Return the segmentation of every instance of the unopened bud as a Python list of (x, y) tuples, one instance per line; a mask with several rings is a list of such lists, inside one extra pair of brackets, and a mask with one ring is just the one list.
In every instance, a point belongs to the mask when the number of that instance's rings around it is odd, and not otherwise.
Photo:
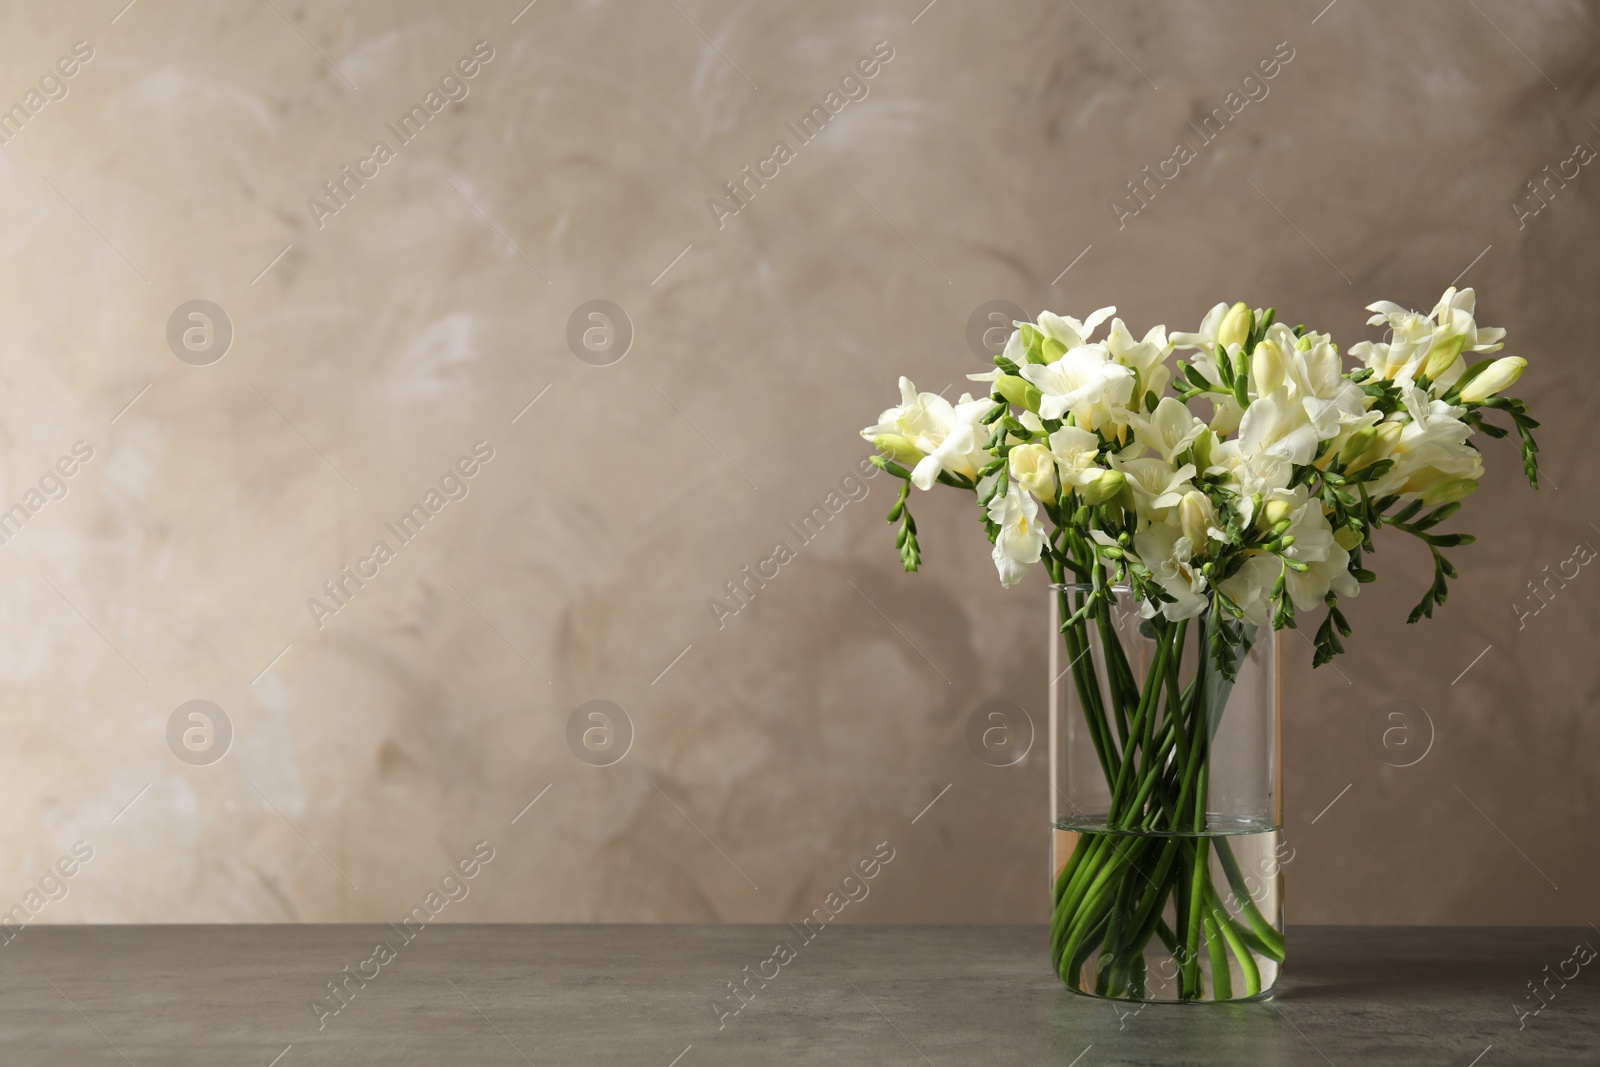
[(1247, 340), (1253, 324), (1253, 314), (1246, 304), (1239, 302), (1230, 308), (1219, 326), (1217, 339), (1226, 349), (1236, 345), (1241, 345)]
[(1261, 510), (1261, 520), (1263, 525), (1272, 529), (1290, 518), (1292, 509), (1289, 501), (1279, 498), (1274, 498), (1266, 503)]
[(1190, 490), (1184, 494), (1179, 503), (1178, 508), (1180, 527), (1197, 551), (1205, 545), (1208, 537), (1208, 530), (1215, 524), (1216, 516), (1215, 508), (1207, 495), (1198, 490)]
[(1284, 357), (1277, 344), (1271, 341), (1264, 341), (1257, 345), (1251, 358), (1250, 371), (1250, 381), (1259, 396), (1266, 396), (1283, 384), (1286, 376)]
[(1366, 449), (1345, 464), (1346, 474), (1352, 474), (1364, 469), (1388, 457), (1400, 440), (1403, 430), (1402, 424), (1395, 422), (1383, 422), (1372, 428), (1374, 436)]
[(1196, 468), (1199, 472), (1204, 473), (1212, 466), (1213, 450), (1217, 441), (1215, 433), (1209, 429), (1202, 430), (1193, 443), (1193, 457)]
[(1126, 484), (1126, 477), (1119, 471), (1103, 471), (1096, 479), (1084, 486), (1079, 487), (1078, 491), (1086, 503), (1093, 505), (1103, 504), (1113, 499), (1123, 490)]
[(1526, 360), (1520, 357), (1504, 357), (1494, 361), (1478, 375), (1472, 378), (1460, 392), (1460, 398), (1463, 403), (1480, 403), (1516, 382), (1527, 364)]
[(1478, 481), (1463, 478), (1442, 481), (1427, 489), (1422, 496), (1423, 505), (1430, 507), (1450, 503), (1463, 499), (1478, 488)]
[(924, 453), (913, 444), (911, 440), (901, 435), (893, 434), (879, 434), (873, 438), (873, 444), (880, 451), (902, 465), (914, 465), (924, 458)]
[(1459, 358), (1466, 338), (1464, 334), (1457, 334), (1452, 337), (1444, 338), (1434, 342), (1424, 360), (1422, 371), (1423, 376), (1431, 380), (1436, 380), (1455, 364)]
[(1377, 430), (1375, 426), (1366, 426), (1352, 433), (1338, 454), (1338, 460), (1341, 466), (1347, 467), (1358, 458), (1362, 456), (1377, 438)]
[(1010, 403), (1037, 414), (1042, 394), (1037, 388), (1019, 376), (1002, 374), (995, 381), (994, 389)]

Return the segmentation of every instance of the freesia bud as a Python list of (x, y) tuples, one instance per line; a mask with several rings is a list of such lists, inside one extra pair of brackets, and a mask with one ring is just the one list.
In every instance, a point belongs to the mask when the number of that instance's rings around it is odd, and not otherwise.
[(1032, 412), (1038, 413), (1041, 398), (1041, 391), (1019, 376), (1002, 374), (996, 379), (995, 388), (1008, 402)]
[(1272, 528), (1290, 518), (1292, 509), (1289, 502), (1281, 498), (1276, 498), (1267, 502), (1261, 509), (1261, 517), (1262, 525), (1268, 528)]
[(1258, 395), (1265, 396), (1271, 393), (1284, 383), (1286, 371), (1283, 355), (1274, 341), (1264, 341), (1257, 345), (1251, 358), (1250, 382), (1255, 388)]
[(913, 444), (911, 440), (901, 435), (893, 434), (879, 434), (873, 438), (873, 444), (881, 452), (904, 466), (913, 466), (924, 458), (924, 453)]
[(1377, 438), (1377, 428), (1373, 426), (1366, 426), (1352, 433), (1340, 451), (1337, 459), (1341, 465), (1347, 467), (1363, 455)]
[(1054, 501), (1057, 491), (1055, 457), (1043, 444), (1031, 443), (1012, 448), (1009, 454), (1009, 470), (1011, 479), (1018, 485), (1044, 500)]
[(1228, 311), (1219, 326), (1217, 341), (1226, 348), (1235, 345), (1242, 345), (1247, 339), (1253, 323), (1253, 312), (1244, 302), (1235, 303)]
[(1388, 457), (1402, 436), (1403, 426), (1397, 422), (1385, 422), (1371, 428), (1374, 435), (1367, 448), (1345, 463), (1346, 474), (1352, 474), (1364, 469)]
[(1526, 360), (1520, 357), (1504, 357), (1496, 360), (1475, 377), (1461, 390), (1460, 399), (1463, 403), (1480, 403), (1513, 384), (1518, 380), (1527, 364)]
[(1455, 502), (1469, 495), (1478, 488), (1478, 481), (1463, 478), (1442, 481), (1431, 487), (1421, 495), (1423, 504), (1429, 507)]
[(1215, 525), (1216, 517), (1215, 508), (1207, 495), (1198, 490), (1190, 490), (1184, 494), (1179, 503), (1178, 510), (1181, 529), (1198, 551), (1200, 546), (1204, 545), (1208, 537), (1208, 530)]
[(1341, 527), (1333, 532), (1334, 540), (1347, 551), (1353, 551), (1364, 539), (1360, 532), (1348, 527)]
[(1102, 472), (1092, 481), (1086, 485), (1079, 487), (1078, 491), (1086, 503), (1093, 505), (1103, 504), (1115, 498), (1126, 486), (1126, 477), (1119, 471), (1111, 470)]
[(1198, 434), (1192, 446), (1194, 463), (1199, 472), (1205, 472), (1212, 466), (1213, 450), (1217, 442), (1215, 433), (1208, 428)]
[(1066, 345), (1058, 339), (1047, 337), (1042, 340), (1040, 352), (1045, 363), (1052, 363), (1060, 359), (1066, 351)]
[(1459, 358), (1466, 338), (1463, 333), (1455, 336), (1436, 340), (1431, 347), (1424, 361), (1422, 371), (1423, 376), (1431, 380), (1436, 380), (1454, 365)]

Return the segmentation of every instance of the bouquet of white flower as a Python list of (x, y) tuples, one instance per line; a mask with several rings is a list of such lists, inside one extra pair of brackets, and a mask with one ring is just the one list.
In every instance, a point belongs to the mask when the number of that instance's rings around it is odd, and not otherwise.
[[(1388, 339), (1350, 347), (1363, 366), (1348, 370), (1328, 335), (1275, 322), (1274, 311), (1218, 303), (1193, 334), (1153, 327), (1139, 340), (1115, 317), (1104, 340), (1090, 339), (1114, 307), (1078, 320), (1044, 312), (1037, 323), (1018, 322), (992, 372), (968, 376), (990, 384), (990, 396), (951, 403), (900, 378), (901, 401), (861, 433), (882, 452), (872, 462), (905, 481), (891, 513), (905, 570), (916, 571), (922, 556), (908, 490), (942, 484), (975, 493), (1001, 582), (1009, 588), (1039, 561), (1061, 593), (1061, 632), (1075, 666), (1120, 596), (1137, 604), (1161, 662), (1140, 682), (1126, 664), (1107, 661), (1104, 691), (1091, 663), (1072, 668), (1111, 801), (1104, 828), (1205, 830), (1205, 772), (1227, 689), (1177, 677), (1186, 638), (1207, 651), (1196, 671), (1231, 681), (1259, 626), (1296, 627), (1298, 614), (1327, 607), (1315, 640), (1316, 666), (1340, 653), (1351, 628), (1338, 603), (1375, 577), (1363, 564), (1375, 531), (1386, 524), (1417, 538), (1431, 551), (1434, 578), (1409, 620), (1432, 615), (1456, 573), (1444, 552), (1473, 542), (1467, 534), (1435, 532), (1477, 487), (1484, 465), (1471, 435), (1507, 436), (1490, 413), (1507, 418), (1520, 438), (1527, 478), (1537, 488), (1535, 423), (1519, 400), (1499, 395), (1520, 377), (1526, 360), (1494, 357), (1505, 331), (1476, 325), (1474, 290), (1450, 288), (1428, 316), (1379, 301), (1368, 323), (1387, 327)], [(1212, 930), (1210, 950), (1282, 961), (1282, 936), (1246, 902), (1231, 915), (1205, 906), (1217, 898), (1194, 851), (1153, 849), (1142, 865), (1085, 836), (1057, 877), (1053, 951), (1060, 976), (1077, 988), (1080, 965), (1103, 943), (1097, 991), (1142, 996), (1138, 954), (1154, 933), (1180, 950), (1184, 999), (1204, 996), (1189, 970), (1204, 930)], [(1169, 894), (1196, 902), (1177, 911), (1187, 930), (1170, 930), (1160, 911)], [(1260, 991), (1253, 963), (1239, 959), (1247, 995)], [(1112, 877), (1117, 864), (1142, 875), (1148, 889)], [(1195, 352), (1172, 372), (1167, 363), (1175, 348)]]

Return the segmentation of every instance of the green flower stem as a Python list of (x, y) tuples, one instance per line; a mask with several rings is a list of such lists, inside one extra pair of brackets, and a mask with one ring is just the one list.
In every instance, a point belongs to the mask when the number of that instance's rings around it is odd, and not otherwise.
[(1251, 931), (1266, 949), (1265, 954), (1281, 963), (1284, 958), (1284, 946), (1282, 935), (1261, 915), (1247, 886), (1230, 845), (1224, 838), (1217, 841), (1218, 858), (1238, 904), (1240, 914)]
[[(1166, 700), (1164, 706), (1158, 697), (1153, 710), (1163, 708), (1168, 719), (1172, 717), (1175, 708), (1182, 707), (1179, 684), (1179, 673), (1188, 627), (1188, 619), (1178, 623), (1171, 640), (1171, 650), (1167, 659), (1166, 672), (1162, 680), (1165, 687)], [(1158, 754), (1154, 747), (1154, 713), (1146, 718), (1146, 732), (1142, 742), (1142, 755), (1141, 774), (1147, 777), (1159, 770)]]
[(1083, 897), (1094, 880), (1101, 874), (1106, 862), (1105, 852), (1112, 847), (1109, 836), (1085, 833), (1079, 836), (1079, 847), (1088, 843), (1082, 863), (1078, 865), (1062, 892), (1052, 923), (1052, 953), (1058, 957), (1078, 916)]
[(1188, 906), (1186, 915), (1185, 954), (1180, 963), (1180, 996), (1197, 1000), (1202, 994), (1200, 966), (1201, 935), (1203, 912), (1207, 898), (1208, 882), (1207, 865), (1209, 840), (1204, 837), (1190, 843), (1186, 842), (1186, 850), (1193, 849), (1190, 871)]
[[(1215, 923), (1228, 947), (1240, 964), (1245, 986), (1244, 996), (1249, 997), (1258, 995), (1261, 991), (1261, 983), (1259, 969), (1249, 948), (1245, 946), (1231, 922), (1227, 920), (1225, 913), (1221, 907), (1213, 887), (1209, 893), (1209, 904)], [(1224, 964), (1223, 971), (1227, 969)]]
[(1081, 906), (1070, 909), (1077, 918), (1067, 939), (1062, 958), (1072, 962), (1072, 973), (1077, 974), (1081, 967), (1080, 952), (1084, 961), (1095, 944), (1087, 940), (1090, 934), (1097, 929), (1114, 900), (1113, 879), (1148, 846), (1148, 839), (1135, 840), (1127, 849), (1113, 849), (1116, 859), (1106, 862), (1086, 891)]
[(1231, 974), (1227, 958), (1227, 952), (1220, 933), (1215, 913), (1208, 913), (1204, 921), (1205, 942), (1211, 966), (1211, 974), (1214, 998), (1220, 1000), (1232, 998)]
[[(1088, 667), (1091, 676), (1085, 677), (1084, 662), (1087, 658), (1087, 644), (1079, 640), (1084, 637), (1076, 627), (1064, 627), (1062, 634), (1069, 660), (1069, 669), (1073, 671), (1075, 684), (1080, 695), (1080, 703), (1098, 758), (1107, 781), (1114, 777), (1113, 764), (1116, 754), (1109, 749), (1108, 731), (1098, 704), (1098, 688), (1092, 680), (1092, 663)], [(1071, 604), (1066, 588), (1058, 588), (1058, 611), (1063, 619), (1070, 618), (1076, 606)], [(1053, 579), (1060, 585), (1062, 578), (1059, 561), (1052, 558)], [(1088, 697), (1091, 693), (1096, 698), (1092, 703)]]
[(1120, 757), (1111, 736), (1110, 728), (1100, 704), (1097, 688), (1092, 676), (1093, 666), (1089, 659), (1085, 636), (1070, 627), (1064, 635), (1070, 660), (1069, 667), (1081, 694), (1085, 686), (1091, 687), (1092, 699), (1079, 699), (1085, 720), (1107, 781), (1113, 780), (1120, 763)]
[(1053, 903), (1058, 904), (1077, 871), (1081, 868), (1085, 856), (1090, 850), (1087, 837), (1080, 834), (1071, 855), (1056, 880), (1053, 892)]
[(1139, 692), (1114, 631), (1108, 612), (1098, 612), (1098, 624), (1101, 636), (1101, 646), (1105, 653), (1109, 688), (1112, 694), (1117, 728), (1125, 756), (1130, 750), (1130, 726), (1125, 708), (1139, 702)]
[(1179, 951), (1179, 944), (1175, 933), (1163, 918), (1158, 920), (1156, 927), (1156, 932), (1169, 954), (1176, 958)]
[[(1170, 643), (1164, 639), (1158, 643), (1158, 648), (1148, 670), (1143, 695), (1139, 702), (1130, 725), (1133, 732), (1137, 737), (1146, 731), (1146, 721), (1159, 697), (1165, 675), (1166, 662), (1171, 653)], [(1131, 748), (1125, 746), (1121, 765), (1113, 787), (1109, 817), (1111, 825), (1115, 827), (1122, 821), (1121, 816), (1127, 806), (1125, 800), (1136, 757)]]
[[(1163, 766), (1181, 734), (1172, 721), (1165, 721), (1158, 735), (1154, 751), (1154, 767), (1143, 779), (1131, 805), (1133, 811), (1145, 811), (1150, 798), (1163, 777)], [(1158, 807), (1148, 811), (1141, 825), (1141, 829), (1150, 829), (1172, 802), (1164, 791), (1158, 798)]]
[(1075, 954), (1063, 958), (1063, 964), (1068, 968), (1062, 978), (1075, 988), (1082, 989), (1080, 978), (1084, 964), (1094, 952), (1099, 942), (1101, 930), (1108, 919), (1102, 914), (1089, 930), (1083, 947)]
[(1151, 887), (1150, 892), (1140, 906), (1137, 919), (1131, 928), (1135, 931), (1124, 947), (1124, 951), (1130, 956), (1142, 957), (1144, 948), (1161, 919), (1163, 909), (1175, 886), (1170, 874), (1174, 863), (1180, 856), (1180, 838), (1169, 838), (1164, 840), (1161, 854), (1151, 875), (1145, 877)]

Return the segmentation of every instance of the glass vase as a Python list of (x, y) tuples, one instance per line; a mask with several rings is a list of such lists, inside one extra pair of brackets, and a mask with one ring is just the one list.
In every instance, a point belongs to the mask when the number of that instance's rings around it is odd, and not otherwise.
[(1050, 684), (1052, 963), (1069, 990), (1097, 998), (1175, 1002), (1249, 1000), (1270, 996), (1284, 961), (1282, 866), (1288, 859), (1281, 836), (1278, 634), (1216, 610), (1173, 622), (1160, 614), (1145, 619), (1128, 590), (1052, 585)]

